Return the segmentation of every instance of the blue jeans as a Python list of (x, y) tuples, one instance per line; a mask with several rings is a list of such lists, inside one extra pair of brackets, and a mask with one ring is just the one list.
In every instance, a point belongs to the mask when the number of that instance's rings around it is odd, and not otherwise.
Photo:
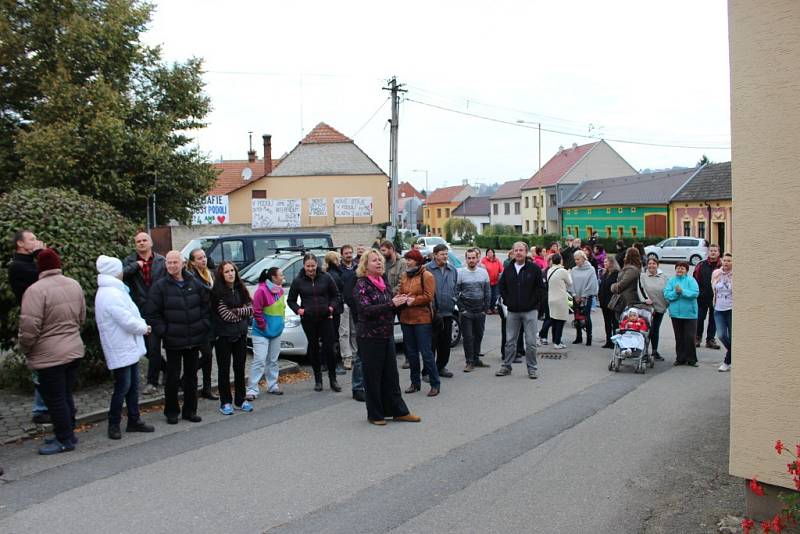
[(114, 379), (114, 390), (112, 395), (110, 407), (108, 415), (108, 421), (110, 425), (119, 425), (121, 421), (121, 417), (123, 402), (127, 403), (128, 425), (136, 423), (140, 417), (138, 397), (139, 383), (139, 366), (138, 362), (129, 366), (113, 369), (112, 372)]
[[(352, 366), (351, 387), (353, 392), (359, 391), (364, 392), (365, 390), (365, 384), (364, 380), (363, 367), (358, 348), (356, 346), (356, 350), (353, 353)], [(357, 342), (354, 337), (354, 342), (357, 346)]]
[(44, 414), (48, 414), (48, 409), (39, 391), (39, 384), (38, 375), (34, 370), (32, 373), (32, 380), (35, 386), (34, 401), (32, 411), (34, 415)]
[(431, 324), (405, 324), (401, 323), (406, 356), (409, 362), (410, 374), (411, 383), (417, 386), (421, 386), (420, 365), (420, 361), (419, 357), (421, 352), (424, 366), (428, 372), (431, 388), (440, 389), (440, 380), (438, 370), (432, 349), (433, 332)]
[(251, 395), (258, 396), (259, 392), (259, 388), (258, 383), (263, 375), (266, 379), (268, 387), (268, 391), (275, 391), (279, 390), (278, 383), (279, 369), (278, 364), (278, 360), (280, 352), (280, 337), (270, 338), (252, 335), (253, 357), (249, 375), (249, 382), (246, 394)]
[(715, 310), (714, 313), (714, 317), (719, 338), (721, 342), (726, 349), (726, 353), (724, 361), (725, 364), (730, 365), (731, 361), (732, 326), (732, 310), (721, 311)]
[(490, 304), (490, 308), (494, 308), (497, 304), (497, 303), (499, 296), (499, 284), (494, 284), (496, 285), (491, 286), (491, 293), (490, 297), (491, 301)]

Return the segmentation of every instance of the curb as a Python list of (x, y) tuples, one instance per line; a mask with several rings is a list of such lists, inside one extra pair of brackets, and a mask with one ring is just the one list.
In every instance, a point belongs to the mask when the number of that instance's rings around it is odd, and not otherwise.
[[(16, 436), (5, 439), (2, 443), (4, 445), (16, 443), (23, 440), (30, 439), (53, 429), (51, 424), (38, 425), (35, 431), (20, 434)], [(102, 409), (76, 416), (76, 425), (101, 422), (107, 419), (108, 409)], [(282, 375), (292, 374), (300, 371), (300, 365), (295, 362), (287, 360), (279, 360), (279, 376)], [(165, 398), (163, 392), (162, 394), (145, 399), (140, 398), (139, 405), (140, 408), (145, 408), (164, 403)], [(213, 390), (218, 391), (217, 386), (212, 386)], [(182, 399), (182, 392), (178, 397)], [(245, 376), (246, 381), (249, 378)]]

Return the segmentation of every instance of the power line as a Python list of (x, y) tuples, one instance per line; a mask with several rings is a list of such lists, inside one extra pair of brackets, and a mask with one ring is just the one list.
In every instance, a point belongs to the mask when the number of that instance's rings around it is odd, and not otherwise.
[(357, 137), (360, 132), (367, 126), (386, 104), (390, 99), (392, 97), (387, 97), (360, 128), (353, 134), (353, 138)]
[[(619, 143), (658, 147), (709, 150), (730, 150), (730, 147), (708, 146), (698, 146), (671, 144), (654, 143), (614, 138), (602, 137), (557, 130), (543, 127), (540, 129), (545, 132), (590, 139), (602, 139)], [(531, 129), (535, 130), (539, 128), (505, 120), (469, 112), (454, 109), (413, 99), (407, 97), (403, 100), (410, 102), (437, 109), (462, 115), (521, 128)]]

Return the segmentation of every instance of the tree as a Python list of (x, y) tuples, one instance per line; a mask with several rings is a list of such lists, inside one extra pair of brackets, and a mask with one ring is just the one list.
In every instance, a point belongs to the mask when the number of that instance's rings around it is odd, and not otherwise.
[(460, 240), (471, 243), (477, 230), (473, 222), (466, 218), (451, 217), (444, 224), (445, 237), (448, 242), (453, 240), (454, 236), (457, 236)]
[(19, 0), (0, 3), (0, 192), (10, 191), (22, 185), (44, 187), (64, 187), (107, 202), (133, 220), (144, 221), (149, 194), (156, 193), (158, 221), (187, 220), (215, 181), (216, 173), (208, 160), (192, 142), (188, 132), (202, 127), (211, 104), (203, 92), (202, 61), (196, 58), (169, 66), (161, 61), (159, 49), (144, 45), (139, 38), (149, 21), (153, 6), (139, 0)]
[[(108, 377), (108, 371), (105, 365), (94, 320), (94, 301), (97, 285), (96, 258), (101, 254), (122, 258), (133, 249), (132, 240), (136, 227), (108, 204), (71, 191), (57, 188), (21, 189), (0, 196), (0, 235), (10, 238), (17, 230), (25, 228), (34, 231), (35, 235), (61, 255), (64, 274), (77, 280), (83, 288), (87, 307), (87, 320), (82, 336), (87, 351), (81, 365), (80, 376), (82, 380), (97, 381)], [(0, 349), (11, 349), (17, 333), (20, 308), (11, 290), (6, 266), (11, 258), (12, 248), (7, 246), (0, 248), (0, 263), (5, 267), (0, 270), (0, 309), (5, 310), (0, 316)], [(0, 385), (20, 387), (24, 384), (30, 385), (30, 375), (20, 355), (5, 358), (0, 374)]]
[(701, 166), (715, 163), (706, 156), (708, 155), (703, 154), (700, 160), (698, 161), (697, 166)]

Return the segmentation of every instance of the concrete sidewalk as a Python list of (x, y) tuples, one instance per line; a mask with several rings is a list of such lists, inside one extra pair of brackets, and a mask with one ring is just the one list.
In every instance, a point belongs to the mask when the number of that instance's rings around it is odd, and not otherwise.
[[(51, 429), (51, 425), (39, 425), (32, 422), (33, 395), (14, 392), (0, 389), (0, 444), (6, 444), (37, 436)], [(74, 401), (78, 412), (76, 417), (78, 425), (106, 420), (113, 389), (113, 382), (108, 382), (84, 388), (74, 393)], [(147, 395), (140, 394), (140, 407), (147, 407), (162, 404), (164, 400), (163, 386), (157, 394)], [(297, 363), (287, 360), (279, 359), (280, 375), (297, 372), (300, 368)], [(142, 360), (140, 367), (140, 388), (146, 383), (146, 360)], [(217, 374), (216, 359), (214, 359), (211, 378), (213, 388), (217, 389)], [(246, 374), (249, 377), (249, 367), (252, 360), (248, 354)], [(202, 385), (202, 374), (198, 369), (198, 385)], [(234, 378), (231, 371), (231, 383)]]

